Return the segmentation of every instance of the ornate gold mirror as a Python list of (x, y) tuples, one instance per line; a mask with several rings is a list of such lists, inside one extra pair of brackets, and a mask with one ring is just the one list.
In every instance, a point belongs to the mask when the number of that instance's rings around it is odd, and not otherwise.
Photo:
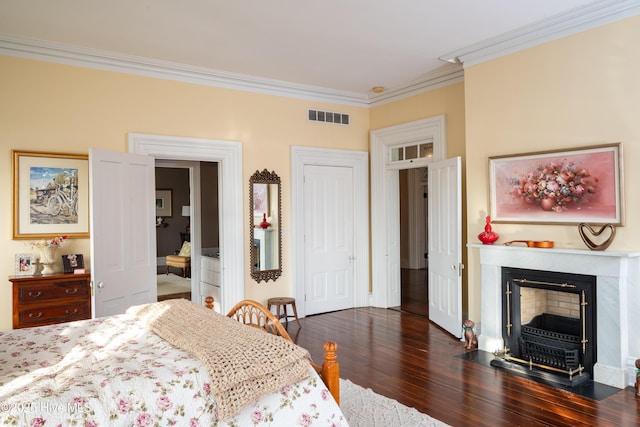
[(250, 275), (256, 282), (275, 280), (281, 275), (281, 194), (280, 179), (276, 173), (265, 169), (261, 172), (257, 171), (250, 177), (249, 186), (250, 202), (249, 206), (250, 220)]

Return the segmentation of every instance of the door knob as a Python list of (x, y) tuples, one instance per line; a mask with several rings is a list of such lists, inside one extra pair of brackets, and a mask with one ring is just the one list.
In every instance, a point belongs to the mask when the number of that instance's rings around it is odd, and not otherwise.
[(103, 282), (98, 282), (97, 287), (100, 289), (102, 289), (104, 286)]

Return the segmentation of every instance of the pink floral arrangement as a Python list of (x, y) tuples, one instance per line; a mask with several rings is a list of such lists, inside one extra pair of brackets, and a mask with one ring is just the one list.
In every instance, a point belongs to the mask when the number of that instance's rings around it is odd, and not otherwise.
[(513, 195), (527, 203), (533, 203), (540, 204), (543, 199), (552, 199), (554, 203), (553, 210), (558, 212), (566, 210), (568, 204), (580, 202), (596, 193), (598, 179), (592, 176), (588, 169), (576, 166), (573, 162), (550, 162), (546, 164), (540, 164), (533, 170), (522, 175), (515, 183), (513, 187)]

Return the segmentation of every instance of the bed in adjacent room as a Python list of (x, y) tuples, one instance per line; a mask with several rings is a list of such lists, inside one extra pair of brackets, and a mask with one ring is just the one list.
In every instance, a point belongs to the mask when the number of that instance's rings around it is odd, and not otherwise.
[(246, 325), (185, 300), (171, 300), (131, 308), (126, 314), (62, 324), (0, 332), (0, 424), (33, 426), (50, 425), (105, 426), (115, 425), (270, 426), (303, 425), (348, 426), (337, 403), (309, 361), (308, 352), (283, 338)]

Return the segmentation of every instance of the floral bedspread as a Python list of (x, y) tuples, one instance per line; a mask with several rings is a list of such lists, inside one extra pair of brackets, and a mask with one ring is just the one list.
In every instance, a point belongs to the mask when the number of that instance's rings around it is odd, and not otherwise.
[(201, 362), (186, 352), (176, 348), (147, 329), (131, 315), (124, 314), (110, 317), (0, 333), (0, 424), (24, 426), (230, 426), (348, 426), (345, 417), (314, 370), (310, 378), (263, 397), (231, 419), (217, 421), (215, 397), (210, 391), (208, 374)]

